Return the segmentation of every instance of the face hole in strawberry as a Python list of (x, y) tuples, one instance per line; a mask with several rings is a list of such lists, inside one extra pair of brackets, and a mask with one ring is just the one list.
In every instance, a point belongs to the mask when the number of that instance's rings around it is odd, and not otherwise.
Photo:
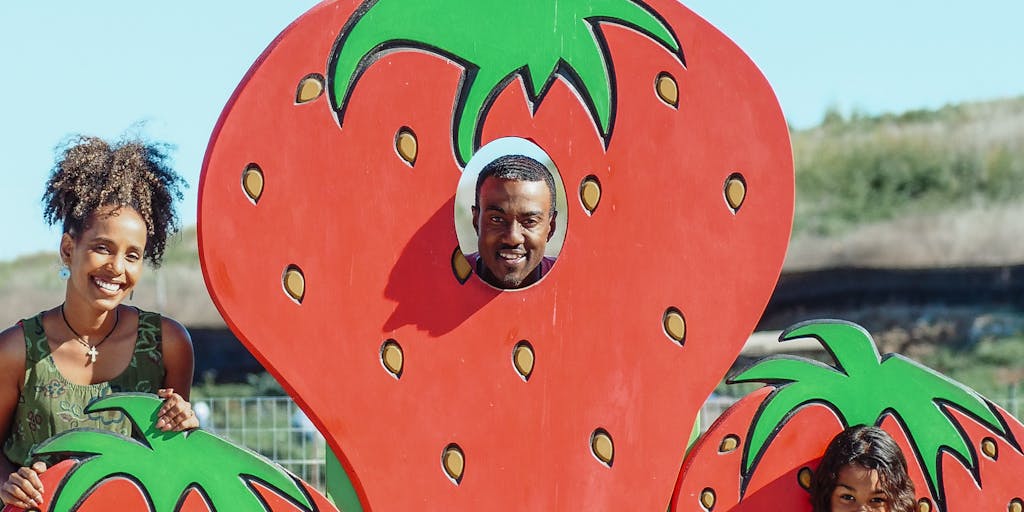
[(602, 428), (598, 428), (592, 433), (591, 440), (591, 449), (593, 454), (597, 459), (601, 463), (608, 467), (612, 467), (614, 456), (614, 443), (609, 433)]
[(808, 490), (810, 489), (812, 481), (813, 473), (811, 469), (807, 467), (803, 467), (798, 471), (797, 476), (798, 483), (803, 489)]
[(299, 83), (297, 88), (295, 102), (297, 104), (303, 104), (314, 100), (320, 97), (325, 89), (324, 85), (325, 81), (323, 75), (316, 73), (312, 73), (302, 78)]
[(593, 175), (588, 175), (581, 183), (579, 192), (581, 203), (588, 215), (592, 215), (596, 209), (600, 201), (601, 195), (601, 186), (597, 177)]
[(727, 453), (731, 452), (735, 450), (739, 447), (740, 441), (739, 437), (734, 434), (729, 434), (724, 438), (720, 444), (719, 449), (719, 453)]
[(933, 508), (931, 501), (927, 498), (921, 498), (917, 504), (917, 508), (918, 512), (932, 512)]
[[(460, 250), (480, 282), (500, 291), (519, 291), (538, 285), (558, 263), (557, 259), (565, 241), (568, 219), (566, 189), (553, 160), (531, 140), (517, 137), (503, 137), (484, 144), (467, 162), (457, 186), (454, 209), (454, 226)], [(457, 279), (461, 279), (461, 262), (454, 258), (453, 269)]]
[(987, 437), (982, 440), (981, 445), (981, 450), (984, 455), (993, 460), (998, 460), (998, 447), (994, 439), (990, 437)]
[(733, 213), (737, 213), (744, 201), (747, 192), (747, 188), (744, 177), (738, 173), (732, 173), (726, 180), (724, 186), (724, 196), (729, 207)]
[(685, 318), (680, 310), (674, 307), (669, 307), (666, 311), (663, 318), (663, 324), (666, 335), (672, 340), (680, 345), (685, 344), (686, 326)]
[(401, 378), (404, 367), (404, 354), (400, 345), (393, 339), (388, 339), (381, 345), (380, 354), (381, 361), (384, 367), (391, 375), (397, 379)]
[(289, 265), (284, 272), (282, 278), (283, 289), (290, 298), (298, 304), (302, 303), (305, 291), (305, 281), (303, 272), (297, 265)]
[(464, 284), (469, 278), (472, 275), (473, 269), (465, 256), (462, 252), (460, 247), (456, 247), (452, 254), (451, 261), (453, 273), (460, 284)]
[(395, 148), (398, 156), (410, 166), (414, 166), (418, 153), (418, 141), (414, 132), (408, 127), (403, 126), (397, 132), (395, 138)]
[(264, 187), (264, 177), (261, 169), (256, 163), (251, 163), (246, 166), (242, 174), (241, 183), (244, 192), (253, 204), (257, 204), (262, 194)]
[(529, 380), (533, 370), (535, 362), (535, 354), (532, 346), (528, 341), (524, 340), (516, 344), (512, 352), (512, 358), (513, 366), (524, 382)]
[(655, 88), (658, 95), (661, 100), (674, 108), (678, 107), (679, 95), (678, 84), (672, 75), (667, 72), (661, 72), (657, 77), (655, 83)]
[(1013, 498), (1008, 505), (1008, 512), (1024, 512), (1024, 501), (1019, 498)]
[(463, 476), (465, 465), (465, 458), (462, 449), (456, 444), (452, 443), (445, 447), (442, 453), (442, 466), (443, 470), (448, 477), (455, 485), (459, 485)]
[(717, 498), (715, 492), (713, 488), (704, 488), (700, 494), (699, 500), (701, 505), (705, 511), (710, 512), (712, 511), (716, 503)]

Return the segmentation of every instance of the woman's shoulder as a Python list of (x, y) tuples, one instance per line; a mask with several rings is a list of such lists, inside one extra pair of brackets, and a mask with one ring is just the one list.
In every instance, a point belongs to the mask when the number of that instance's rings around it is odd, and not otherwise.
[(191, 338), (186, 328), (181, 323), (174, 319), (166, 316), (160, 316), (160, 324), (162, 339), (165, 344), (177, 344), (186, 343), (191, 344)]
[(20, 366), (23, 370), (25, 362), (26, 346), (24, 330), (22, 322), (18, 323), (5, 329), (0, 332), (0, 373), (5, 373), (8, 371), (15, 370)]

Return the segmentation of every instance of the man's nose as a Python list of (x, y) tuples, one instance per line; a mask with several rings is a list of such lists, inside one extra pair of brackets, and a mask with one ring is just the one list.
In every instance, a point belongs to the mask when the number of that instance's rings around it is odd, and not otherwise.
[(525, 241), (522, 224), (514, 221), (508, 224), (508, 229), (505, 230), (505, 243), (512, 245), (520, 245)]

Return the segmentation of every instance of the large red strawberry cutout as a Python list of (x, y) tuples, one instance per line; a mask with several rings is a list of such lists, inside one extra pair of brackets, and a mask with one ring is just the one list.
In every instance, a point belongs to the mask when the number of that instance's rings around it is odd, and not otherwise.
[(688, 456), (673, 501), (673, 510), (699, 512), (749, 512), (769, 510), (811, 511), (807, 486), (829, 441), (847, 425), (876, 424), (891, 434), (905, 455), (917, 497), (918, 512), (1020, 511), (1024, 503), (1024, 487), (1021, 483), (1024, 458), (1019, 442), (1024, 434), (1022, 422), (968, 388), (898, 354), (880, 355), (868, 333), (854, 324), (838, 321), (816, 321), (796, 325), (782, 335), (782, 340), (809, 337), (818, 339), (835, 360), (834, 366), (789, 356), (768, 357), (736, 376), (734, 381), (759, 381), (771, 384), (739, 400), (707, 431)]
[[(200, 185), (199, 236), (201, 263), (214, 301), (232, 330), (303, 406), (341, 460), (366, 510), (663, 510), (669, 502), (696, 413), (752, 331), (774, 287), (787, 246), (793, 203), (792, 160), (787, 128), (772, 91), (753, 63), (725, 36), (674, 0), (370, 1), (340, 0), (321, 3), (286, 29), (255, 63), (226, 107), (211, 139)], [(520, 291), (500, 291), (471, 276), (458, 248), (454, 216), (459, 173), (482, 145), (504, 136), (528, 140), (552, 157), (568, 199), (564, 244), (553, 269), (540, 283)]]

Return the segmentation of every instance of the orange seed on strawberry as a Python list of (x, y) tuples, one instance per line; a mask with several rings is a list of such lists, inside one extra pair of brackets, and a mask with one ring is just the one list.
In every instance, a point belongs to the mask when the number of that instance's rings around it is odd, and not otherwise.
[(800, 469), (797, 476), (799, 485), (805, 489), (809, 489), (811, 485), (813, 474), (810, 468), (806, 467)]

